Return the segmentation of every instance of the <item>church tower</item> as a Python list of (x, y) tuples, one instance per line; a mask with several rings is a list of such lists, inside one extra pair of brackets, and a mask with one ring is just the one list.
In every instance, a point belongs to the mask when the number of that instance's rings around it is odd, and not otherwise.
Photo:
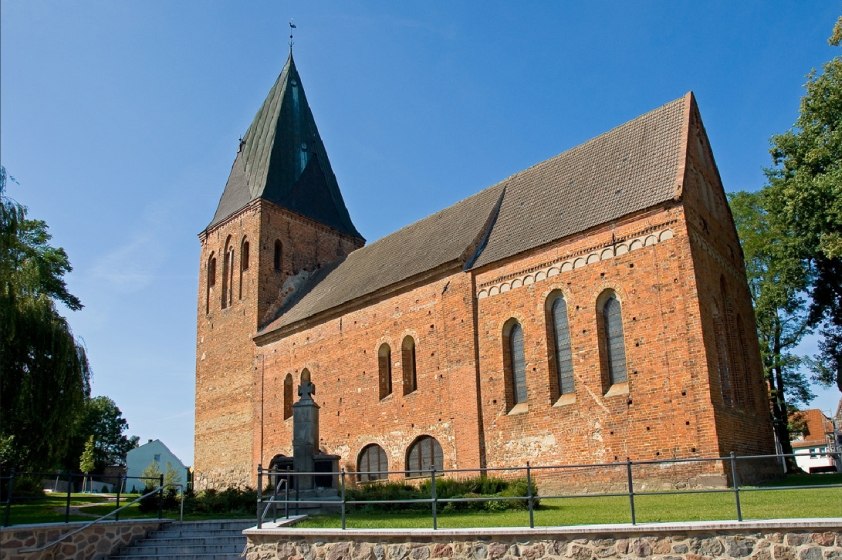
[(253, 482), (252, 457), (255, 453), (254, 424), (260, 402), (258, 379), (262, 365), (255, 357), (253, 338), (261, 326), (275, 317), (282, 306), (308, 276), (326, 264), (342, 258), (365, 243), (351, 221), (306, 98), (291, 52), (288, 60), (240, 143), (232, 169), (211, 222), (199, 235), (201, 250), (197, 314), (197, 343), (194, 480), (197, 489), (246, 485)]

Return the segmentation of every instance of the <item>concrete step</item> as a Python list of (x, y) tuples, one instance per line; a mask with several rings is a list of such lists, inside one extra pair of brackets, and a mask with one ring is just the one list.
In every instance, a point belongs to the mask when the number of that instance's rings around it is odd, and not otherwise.
[(114, 560), (241, 560), (246, 541), (242, 531), (255, 525), (254, 521), (246, 520), (216, 520), (196, 522), (174, 522), (159, 530), (152, 532), (145, 538), (138, 541), (129, 547), (125, 547), (109, 558)]

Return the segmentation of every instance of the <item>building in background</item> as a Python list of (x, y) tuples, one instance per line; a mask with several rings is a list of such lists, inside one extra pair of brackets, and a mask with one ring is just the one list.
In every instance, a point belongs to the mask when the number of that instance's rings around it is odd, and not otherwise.
[(811, 473), (842, 471), (838, 455), (835, 455), (837, 448), (838, 435), (835, 430), (833, 420), (829, 418), (819, 409), (810, 409), (796, 412), (790, 415), (790, 421), (798, 424), (801, 428), (798, 432), (794, 433), (791, 442), (797, 465), (806, 472)]
[(165, 444), (158, 439), (149, 439), (147, 443), (128, 451), (126, 459), (126, 482), (124, 487), (126, 491), (139, 492), (143, 490), (147, 481), (142, 479), (144, 472), (153, 463), (161, 474), (166, 474), (168, 468), (175, 470), (178, 475), (180, 483), (185, 483), (188, 479), (187, 469), (180, 459), (173, 454)]

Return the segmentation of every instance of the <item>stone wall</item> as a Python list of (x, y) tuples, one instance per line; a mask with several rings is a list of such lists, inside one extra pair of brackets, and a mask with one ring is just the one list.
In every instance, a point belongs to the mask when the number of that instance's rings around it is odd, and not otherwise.
[(248, 530), (247, 560), (424, 560), (451, 559), (502, 560), (556, 558), (585, 560), (598, 558), (674, 560), (685, 559), (695, 560), (747, 558), (757, 560), (842, 560), (842, 519), (806, 522), (717, 522), (690, 524), (667, 524), (645, 527), (623, 526), (601, 526), (524, 530), (511, 529), (465, 530), (351, 531), (278, 529)]
[(47, 550), (35, 553), (17, 552), (21, 549), (37, 548), (81, 527), (84, 523), (27, 525), (16, 526), (0, 529), (0, 549), (4, 560), (44, 560), (58, 558), (69, 558), (91, 560), (99, 560), (104, 559), (121, 547), (125, 546), (155, 530), (169, 521), (147, 520), (105, 521), (89, 527), (72, 536)]

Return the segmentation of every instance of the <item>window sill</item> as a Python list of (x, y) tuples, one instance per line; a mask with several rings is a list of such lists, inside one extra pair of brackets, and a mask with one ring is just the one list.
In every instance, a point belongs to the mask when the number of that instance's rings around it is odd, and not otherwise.
[(516, 405), (507, 413), (508, 416), (523, 414), (528, 412), (528, 403), (520, 403)]
[(624, 383), (618, 383), (611, 386), (604, 396), (609, 397), (621, 395), (629, 395), (629, 386), (628, 381)]
[(560, 407), (572, 405), (576, 402), (576, 397), (575, 393), (567, 393), (569, 394), (564, 394), (560, 396), (558, 400), (553, 404), (553, 407)]

